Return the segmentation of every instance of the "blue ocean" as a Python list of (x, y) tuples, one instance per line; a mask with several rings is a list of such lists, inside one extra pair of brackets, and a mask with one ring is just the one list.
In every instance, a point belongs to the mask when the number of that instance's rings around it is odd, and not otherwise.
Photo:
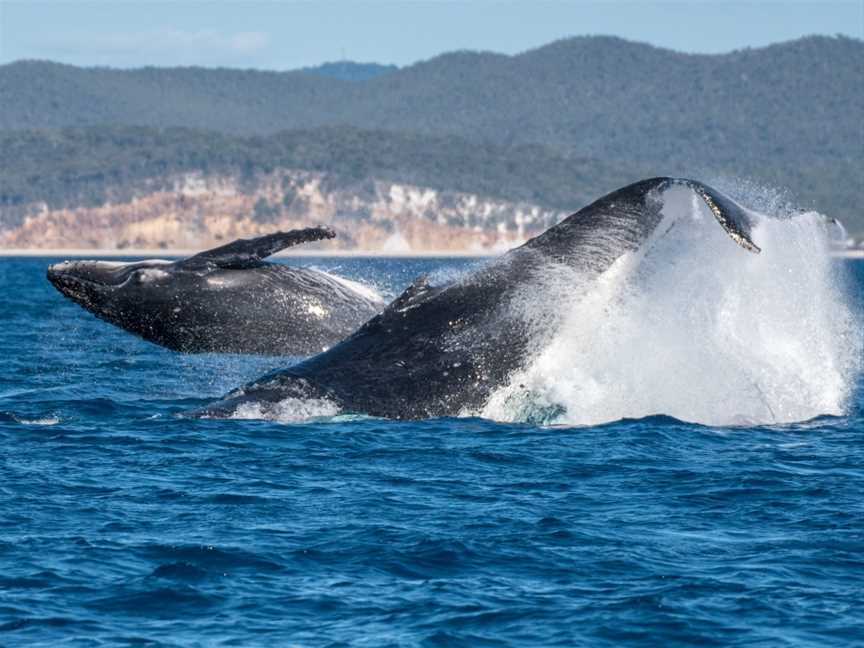
[[(599, 333), (574, 322), (567, 333), (579, 356), (556, 352), (528, 378), (560, 401), (574, 403), (566, 417), (541, 421), (504, 397), (483, 416), (403, 423), (345, 414), (290, 420), (198, 420), (176, 417), (292, 360), (227, 354), (179, 355), (140, 340), (97, 319), (57, 293), (43, 276), (51, 258), (0, 259), (0, 347), (7, 367), (0, 377), (0, 645), (5, 646), (843, 646), (864, 645), (864, 397), (861, 380), (837, 369), (839, 358), (861, 354), (848, 325), (833, 329), (840, 317), (806, 284), (816, 271), (798, 266), (772, 273), (773, 292), (759, 281), (710, 268), (712, 277), (741, 282), (740, 300), (714, 310), (715, 296), (685, 311), (672, 301), (660, 312), (630, 304), (639, 321), (612, 318)], [(421, 272), (447, 276), (481, 261), (472, 259), (302, 258), (292, 260), (373, 284), (392, 297)], [(864, 283), (864, 263), (833, 261), (852, 312)], [(695, 326), (703, 333), (672, 344), (666, 338)], [(710, 312), (711, 328), (692, 321), (693, 313)], [(676, 275), (704, 282), (696, 266)], [(743, 366), (752, 372), (743, 384), (735, 383)], [(751, 336), (736, 345), (730, 330)], [(687, 373), (694, 357), (700, 371)]]

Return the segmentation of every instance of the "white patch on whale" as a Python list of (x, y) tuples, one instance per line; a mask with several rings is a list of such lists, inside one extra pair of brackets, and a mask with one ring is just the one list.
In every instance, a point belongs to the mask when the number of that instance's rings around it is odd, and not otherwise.
[(154, 282), (161, 279), (167, 279), (171, 277), (169, 273), (163, 270), (155, 268), (148, 268), (137, 271), (139, 280), (145, 283)]

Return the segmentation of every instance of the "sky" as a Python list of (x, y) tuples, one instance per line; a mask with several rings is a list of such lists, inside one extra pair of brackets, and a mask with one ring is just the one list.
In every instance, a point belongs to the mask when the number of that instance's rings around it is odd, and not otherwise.
[(76, 1), (0, 0), (0, 64), (20, 59), (48, 59), (77, 65), (121, 67), (195, 65), (284, 70), (345, 59), (405, 65), (449, 51), (467, 49), (515, 54), (564, 37), (583, 35), (612, 35), (686, 52), (713, 53), (762, 46), (811, 34), (846, 35), (864, 39), (864, 0), (823, 1), (767, 0), (752, 2), (690, 0), (675, 2), (605, 0), (591, 1), (509, 1), (475, 0), (469, 2), (431, 1), (256, 1), (122, 0)]

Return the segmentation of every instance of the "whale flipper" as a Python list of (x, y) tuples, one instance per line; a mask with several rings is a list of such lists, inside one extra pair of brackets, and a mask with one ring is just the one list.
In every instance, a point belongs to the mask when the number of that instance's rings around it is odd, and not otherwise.
[(318, 240), (335, 238), (336, 234), (331, 229), (324, 227), (312, 227), (284, 232), (277, 232), (250, 239), (239, 239), (219, 247), (199, 253), (180, 263), (187, 268), (208, 265), (224, 268), (238, 269), (249, 268), (258, 265), (267, 257), (288, 247)]

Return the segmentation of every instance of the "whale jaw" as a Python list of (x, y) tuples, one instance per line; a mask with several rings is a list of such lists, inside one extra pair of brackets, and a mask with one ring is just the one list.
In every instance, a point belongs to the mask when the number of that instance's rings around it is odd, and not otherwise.
[(46, 275), (51, 284), (62, 294), (86, 309), (93, 310), (105, 301), (112, 286), (100, 280), (101, 278), (97, 272), (93, 272), (95, 262), (65, 262), (53, 264), (48, 267)]

